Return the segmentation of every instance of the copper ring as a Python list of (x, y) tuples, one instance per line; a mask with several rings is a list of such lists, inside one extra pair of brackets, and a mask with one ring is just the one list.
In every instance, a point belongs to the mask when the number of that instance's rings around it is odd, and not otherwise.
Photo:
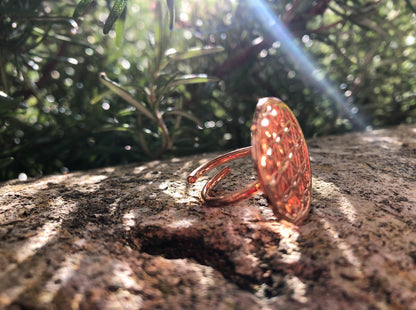
[(251, 155), (257, 172), (257, 180), (239, 191), (226, 195), (215, 196), (212, 192), (213, 188), (230, 173), (230, 168), (226, 167), (219, 172), (210, 180), (206, 183), (201, 192), (201, 198), (206, 205), (213, 206), (224, 206), (233, 204), (250, 197), (260, 192), (264, 193), (276, 217), (298, 225), (307, 217), (310, 207), (312, 183), (312, 177), (308, 151), (305, 139), (296, 118), (287, 105), (277, 98), (267, 97), (259, 99), (253, 119), (251, 130), (252, 137), (251, 142), (252, 146), (239, 149), (219, 156), (196, 168), (188, 177), (188, 183), (194, 183), (203, 175), (215, 168), (233, 160)]

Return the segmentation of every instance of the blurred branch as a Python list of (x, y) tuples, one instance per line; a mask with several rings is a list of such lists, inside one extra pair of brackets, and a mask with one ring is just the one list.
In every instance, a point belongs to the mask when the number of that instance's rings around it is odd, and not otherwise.
[[(296, 27), (299, 28), (299, 22), (306, 25), (307, 21), (319, 15), (323, 15), (331, 0), (321, 0), (311, 5), (309, 1), (299, 0), (294, 0), (291, 8), (284, 13), (281, 19), (283, 24), (289, 29)], [(263, 39), (258, 42), (256, 40), (249, 46), (242, 50), (238, 50), (238, 52), (227, 59), (220, 65), (218, 67), (216, 74), (221, 77), (246, 63), (250, 58), (257, 55), (261, 50), (270, 48), (273, 44), (275, 40), (270, 36), (265, 33)], [(302, 31), (297, 30), (293, 35), (300, 37), (308, 32), (304, 25)], [(298, 12), (299, 8), (306, 5), (306, 6), (301, 13)]]
[(412, 4), (410, 0), (405, 0), (406, 3), (412, 11), (416, 14), (416, 7)]
[(345, 20), (341, 19), (337, 21), (327, 25), (325, 25), (315, 29), (309, 30), (308, 33), (314, 33), (325, 32), (332, 28), (333, 28), (340, 24), (344, 24), (345, 22)]

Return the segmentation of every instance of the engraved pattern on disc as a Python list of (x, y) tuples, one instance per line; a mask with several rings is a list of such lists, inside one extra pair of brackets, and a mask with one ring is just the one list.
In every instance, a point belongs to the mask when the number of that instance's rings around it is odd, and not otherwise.
[(294, 223), (298, 224), (304, 220), (309, 212), (311, 196), (311, 171), (309, 157), (305, 139), (296, 118), (286, 104), (276, 98), (263, 98), (258, 101), (251, 129), (252, 135), (252, 154), (263, 189), (276, 216)]

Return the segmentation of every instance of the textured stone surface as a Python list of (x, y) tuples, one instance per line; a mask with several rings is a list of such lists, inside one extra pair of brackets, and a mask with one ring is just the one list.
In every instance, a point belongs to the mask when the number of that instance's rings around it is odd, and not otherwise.
[[(0, 308), (11, 309), (308, 309), (416, 309), (416, 126), (402, 126), (391, 129), (308, 140), (312, 164), (313, 188), (311, 213), (298, 232), (276, 221), (264, 198), (257, 196), (234, 207), (208, 208), (201, 205), (197, 197), (204, 181), (186, 186), (186, 175), (206, 158), (212, 158), (214, 154), (46, 177), (25, 182), (11, 181), (0, 186)], [(249, 159), (237, 161), (232, 168), (237, 175), (222, 182), (224, 189), (233, 190), (253, 180), (254, 169)]]

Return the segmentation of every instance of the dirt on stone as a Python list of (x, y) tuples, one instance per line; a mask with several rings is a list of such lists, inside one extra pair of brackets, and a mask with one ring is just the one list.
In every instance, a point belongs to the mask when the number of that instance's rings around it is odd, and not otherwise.
[[(230, 207), (209, 208), (200, 203), (199, 194), (207, 177), (190, 186), (185, 182), (188, 174), (201, 163), (219, 154), (209, 154), (44, 177), (23, 182), (16, 180), (0, 184), (0, 309), (416, 309), (416, 125), (405, 125), (381, 130), (318, 138), (308, 141), (313, 178), (312, 210), (303, 225), (296, 229), (277, 220), (262, 194)], [(218, 191), (234, 191), (256, 179), (251, 159), (245, 158), (232, 163), (233, 175), (222, 182)]]

